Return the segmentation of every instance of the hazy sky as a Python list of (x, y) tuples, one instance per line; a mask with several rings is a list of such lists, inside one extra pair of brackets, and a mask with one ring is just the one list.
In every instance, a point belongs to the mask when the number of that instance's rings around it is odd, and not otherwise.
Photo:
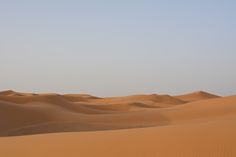
[(12, 89), (23, 92), (44, 92), (77, 93), (83, 92), (101, 96), (124, 95), (142, 93), (162, 93), (176, 94), (199, 90), (204, 90), (218, 94), (228, 95), (236, 93), (236, 0), (230, 0), (158, 0), (95, 0), (82, 0), (0, 0), (0, 90)]

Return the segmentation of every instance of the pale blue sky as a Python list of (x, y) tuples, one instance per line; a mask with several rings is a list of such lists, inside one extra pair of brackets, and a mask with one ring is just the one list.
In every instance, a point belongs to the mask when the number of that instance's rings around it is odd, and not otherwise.
[(204, 90), (218, 94), (227, 95), (236, 94), (236, 0), (200, 0), (196, 1), (182, 0), (143, 0), (95, 1), (89, 0), (83, 1), (61, 0), (0, 0), (0, 90), (11, 89), (24, 92), (88, 93), (99, 96), (127, 95), (141, 93), (162, 93), (176, 94), (200, 90)]

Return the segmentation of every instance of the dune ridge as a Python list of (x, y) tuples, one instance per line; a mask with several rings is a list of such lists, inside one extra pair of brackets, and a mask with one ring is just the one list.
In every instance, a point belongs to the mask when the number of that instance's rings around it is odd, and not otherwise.
[(212, 94), (207, 92), (201, 91), (198, 91), (194, 92), (187, 94), (175, 96), (175, 98), (177, 98), (184, 101), (188, 102), (201, 100), (206, 99), (215, 98), (219, 98), (220, 96)]

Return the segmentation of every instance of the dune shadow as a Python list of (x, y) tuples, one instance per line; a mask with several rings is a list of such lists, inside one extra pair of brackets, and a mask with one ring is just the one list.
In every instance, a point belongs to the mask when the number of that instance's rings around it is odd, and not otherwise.
[[(79, 115), (74, 114), (74, 116), (68, 121), (60, 120), (62, 121), (56, 120), (40, 123), (32, 124), (10, 129), (11, 130), (0, 130), (0, 137), (9, 136), (18, 136), (29, 135), (40, 134), (53, 133), (74, 132), (97, 131), (113, 130), (130, 129), (139, 128), (154, 127), (158, 127), (170, 125), (170, 121), (164, 116), (159, 113), (157, 109), (153, 111), (139, 112), (135, 112), (115, 114), (110, 114), (88, 115)], [(82, 120), (78, 120), (81, 118)]]

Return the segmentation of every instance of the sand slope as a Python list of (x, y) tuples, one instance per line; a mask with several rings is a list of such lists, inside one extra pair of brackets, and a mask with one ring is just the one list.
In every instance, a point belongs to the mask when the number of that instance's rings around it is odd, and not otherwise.
[(0, 152), (1, 156), (8, 157), (18, 156), (27, 157), (33, 156), (36, 157), (63, 157), (67, 156), (74, 157), (80, 156), (87, 157), (95, 157), (93, 156), (102, 157), (118, 157), (122, 156), (127, 157), (145, 157), (149, 156), (162, 157), (235, 157), (236, 152), (235, 148), (236, 142), (236, 138), (235, 134), (236, 130), (235, 122), (236, 118), (235, 117), (225, 117), (216, 122), (211, 122), (195, 125), (181, 125), (165, 127), (159, 127), (139, 129), (135, 129), (112, 131), (90, 132), (73, 133), (51, 134), (2, 138), (0, 140)]
[(68, 95), (50, 94), (42, 94), (20, 93), (12, 91), (0, 92), (0, 137), (0, 155), (5, 157), (22, 156), (82, 156), (86, 157), (95, 156), (117, 156), (138, 157), (151, 156), (174, 157), (232, 157), (236, 156), (236, 152), (235, 148), (236, 142), (236, 96), (221, 97), (211, 94), (203, 92), (197, 92), (179, 96), (159, 95), (155, 94), (151, 95), (135, 95), (123, 97), (101, 98), (84, 94), (72, 94)]
[(206, 99), (216, 98), (221, 97), (210, 93), (209, 93), (202, 91), (198, 91), (196, 92), (195, 92), (187, 94), (175, 96), (175, 98), (177, 98), (184, 101), (188, 102), (201, 100)]

